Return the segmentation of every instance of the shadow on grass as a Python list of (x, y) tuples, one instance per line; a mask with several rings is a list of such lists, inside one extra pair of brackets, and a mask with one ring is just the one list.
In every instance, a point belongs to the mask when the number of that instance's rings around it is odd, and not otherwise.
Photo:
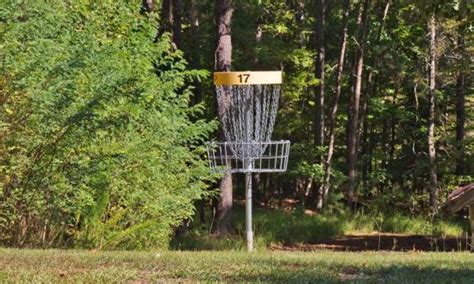
[[(254, 223), (255, 246), (260, 249), (270, 248), (275, 249), (309, 251), (319, 249), (326, 249), (342, 251), (372, 251), (377, 250), (400, 251), (418, 250), (427, 251), (461, 251), (471, 249), (467, 237), (448, 237), (450, 235), (462, 235), (465, 230), (464, 225), (450, 220), (443, 220), (433, 223), (420, 217), (413, 217), (397, 214), (375, 215), (358, 213), (354, 215), (346, 214), (324, 215), (320, 214), (308, 215), (298, 211), (289, 212), (273, 209), (255, 208), (253, 217)], [(237, 231), (237, 235), (217, 238), (210, 235), (208, 225), (192, 224), (185, 234), (175, 237), (171, 243), (171, 249), (178, 250), (245, 250), (244, 207), (236, 206), (234, 212), (234, 218)], [(382, 233), (376, 234), (372, 233), (377, 230)]]
[(324, 263), (324, 261), (301, 263), (293, 261), (281, 261), (277, 263), (270, 261), (259, 261), (257, 265), (268, 269), (260, 270), (243, 270), (239, 273), (225, 275), (216, 275), (215, 280), (235, 281), (240, 282), (263, 282), (298, 283), (329, 283), (352, 282), (368, 282), (372, 283), (377, 282), (414, 283), (471, 283), (474, 278), (474, 268), (465, 268), (453, 267), (447, 268), (441, 264), (427, 265), (425, 263), (418, 265), (414, 264), (404, 265), (399, 263), (392, 266), (372, 264), (368, 266), (365, 265), (344, 263)]
[[(256, 209), (255, 208), (253, 218), (256, 247), (265, 248), (271, 245), (286, 245), (298, 243), (305, 243), (324, 240), (344, 233), (344, 223), (339, 218), (323, 215), (309, 216), (302, 213), (290, 213), (278, 210)], [(171, 249), (186, 250), (230, 250), (228, 249), (240, 250), (245, 248), (245, 233), (244, 222), (245, 218), (243, 208), (237, 207), (234, 213), (234, 217), (237, 230), (237, 235), (233, 236), (216, 238), (209, 235), (208, 229), (203, 227), (199, 227), (193, 224), (186, 234), (174, 238), (171, 244)]]

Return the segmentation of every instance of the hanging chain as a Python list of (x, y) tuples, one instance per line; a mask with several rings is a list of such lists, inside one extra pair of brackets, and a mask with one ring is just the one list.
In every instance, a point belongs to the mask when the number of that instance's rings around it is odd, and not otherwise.
[(227, 142), (237, 142), (232, 144), (231, 150), (236, 157), (240, 158), (255, 158), (261, 156), (265, 150), (266, 144), (261, 144), (258, 142), (266, 142), (270, 141), (274, 126), (281, 89), (280, 85), (233, 85), (231, 86), (216, 86), (217, 97), (219, 108), (219, 114), (225, 138)]

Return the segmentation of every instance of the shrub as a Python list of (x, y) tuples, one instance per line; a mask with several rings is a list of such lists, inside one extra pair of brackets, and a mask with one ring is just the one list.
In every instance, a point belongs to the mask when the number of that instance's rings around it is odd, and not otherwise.
[(156, 20), (154, 15), (140, 15), (140, 1), (60, 1), (7, 1), (0, 7), (0, 86), (1, 113), (0, 111), (0, 239), (3, 244), (18, 246), (75, 246), (113, 249), (118, 248), (132, 249), (166, 248), (173, 228), (193, 213), (192, 201), (200, 197), (210, 177), (206, 165), (201, 159), (202, 147), (198, 146), (215, 126), (203, 121), (193, 121), (192, 117), (201, 107), (188, 108), (189, 78), (198, 79), (206, 74), (199, 71), (188, 71), (179, 52), (174, 52), (166, 36), (154, 42), (156, 35)]

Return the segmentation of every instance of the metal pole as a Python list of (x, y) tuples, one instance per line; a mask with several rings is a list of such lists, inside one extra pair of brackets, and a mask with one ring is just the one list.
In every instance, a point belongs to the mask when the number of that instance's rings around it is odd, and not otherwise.
[(245, 184), (246, 206), (246, 231), (247, 251), (252, 253), (253, 249), (253, 240), (252, 219), (252, 175), (250, 172), (245, 174)]

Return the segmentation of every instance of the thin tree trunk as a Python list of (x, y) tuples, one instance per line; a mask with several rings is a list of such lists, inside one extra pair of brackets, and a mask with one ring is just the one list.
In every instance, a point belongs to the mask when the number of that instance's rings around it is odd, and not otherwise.
[(456, 134), (457, 150), (456, 173), (458, 175), (462, 175), (465, 173), (464, 158), (464, 148), (465, 126), (465, 75), (463, 71), (459, 71), (457, 80), (456, 101)]
[(337, 71), (335, 87), (335, 97), (331, 109), (328, 132), (329, 139), (328, 150), (324, 165), (325, 166), (324, 179), (322, 190), (320, 190), (321, 195), (318, 200), (317, 207), (318, 211), (321, 211), (326, 202), (330, 187), (331, 167), (332, 157), (334, 152), (335, 136), (335, 127), (337, 115), (339, 99), (341, 94), (342, 84), (342, 77), (344, 68), (345, 54), (347, 42), (348, 18), (350, 4), (350, 0), (344, 0), (343, 9), (343, 28), (341, 34), (339, 49), (340, 50), (337, 68)]
[[(259, 66), (260, 62), (257, 52), (263, 36), (262, 20), (259, 16), (256, 21), (255, 40), (255, 48), (253, 52), (254, 57), (253, 60), (253, 66), (254, 70), (259, 70)], [(255, 195), (255, 199), (261, 201), (262, 199), (262, 192), (261, 184), (262, 186), (261, 179), (261, 173), (253, 173), (252, 176), (253, 182), (252, 182), (255, 193), (258, 193)]]
[(357, 137), (359, 117), (362, 77), (364, 60), (365, 42), (367, 23), (367, 19), (369, 3), (369, 0), (365, 0), (363, 6), (361, 7), (362, 11), (359, 15), (358, 21), (359, 25), (358, 48), (357, 48), (355, 64), (353, 78), (354, 76), (354, 84), (350, 114), (348, 137), (348, 162), (349, 166), (348, 175), (348, 180), (347, 201), (349, 206), (353, 207), (356, 188), (357, 186), (357, 153), (358, 155), (357, 146)]
[[(463, 25), (459, 26), (458, 45), (460, 57), (459, 71), (458, 71), (456, 91), (456, 139), (457, 145), (456, 174), (461, 175), (465, 174), (464, 148), (465, 126), (465, 89), (466, 91), (464, 66), (463, 65), (465, 54), (464, 29)], [(466, 1), (462, 1), (460, 8), (460, 15), (459, 20), (462, 21), (465, 16), (466, 6)]]
[(369, 101), (371, 96), (375, 93), (376, 87), (376, 82), (372, 82), (374, 77), (372, 72), (368, 72), (367, 77), (365, 84), (365, 90), (364, 95), (362, 99), (362, 111), (361, 109), (362, 116), (359, 123), (359, 129), (357, 141), (358, 149), (360, 145), (360, 150), (362, 158), (361, 180), (364, 190), (363, 194), (364, 198), (368, 197), (367, 193), (368, 189), (367, 185), (368, 169), (368, 164), (370, 161), (370, 156), (368, 153), (370, 152), (369, 145), (370, 145), (369, 141), (369, 119), (368, 115), (370, 111), (369, 106)]
[[(200, 26), (199, 11), (198, 0), (190, 0), (190, 5), (188, 17), (189, 17), (190, 26), (189, 33), (190, 41), (193, 45), (189, 53), (189, 61), (191, 68), (196, 69), (201, 69), (200, 59), (201, 55), (200, 50), (201, 50), (200, 41)], [(194, 105), (200, 103), (202, 100), (202, 87), (200, 82), (197, 81), (193, 83), (194, 86), (193, 97), (190, 104)]]
[(173, 0), (173, 6), (172, 4), (173, 13), (172, 11), (173, 17), (172, 29), (173, 31), (173, 42), (175, 45), (177, 50), (181, 48), (181, 41), (182, 21), (182, 15), (183, 7), (182, 0)]
[[(363, 100), (362, 107), (362, 117), (359, 122), (358, 138), (357, 142), (359, 146), (362, 136), (363, 131), (364, 133), (364, 125), (366, 122), (366, 116), (368, 113), (368, 108), (370, 96), (373, 84), (376, 84), (377, 78), (373, 72), (374, 68), (370, 68), (368, 71), (366, 78), (367, 78), (366, 82), (364, 95), (362, 99)], [(388, 13), (390, 5), (390, 0), (388, 0), (384, 6), (384, 8), (380, 17), (380, 23), (379, 28), (377, 32), (376, 37), (372, 44), (376, 46), (379, 42), (382, 34), (383, 29)], [(371, 57), (369, 64), (373, 64), (376, 68), (378, 64), (378, 58)], [(366, 28), (366, 35), (368, 32)]]
[[(306, 13), (307, 11), (305, 3), (305, 0), (297, 0), (295, 9), (296, 15), (296, 22), (297, 26), (304, 26), (304, 22), (306, 18)], [(306, 46), (307, 42), (306, 43), (305, 29), (301, 29), (299, 30), (298, 39), (298, 45), (300, 48), (304, 48)]]
[[(362, 104), (360, 113), (359, 126), (357, 138), (357, 149), (361, 146), (362, 166), (362, 181), (365, 183), (368, 172), (368, 162), (370, 162), (370, 157), (368, 154), (372, 150), (367, 147), (372, 143), (368, 143), (368, 134), (370, 131), (368, 123), (369, 123), (368, 117), (370, 105), (369, 104), (371, 96), (376, 92), (378, 77), (373, 71), (379, 67), (379, 61), (377, 57), (372, 56), (368, 58), (370, 60), (369, 65), (374, 67), (368, 70), (366, 77), (365, 90), (361, 95)], [(390, 0), (387, 0), (381, 12), (379, 29), (377, 31), (375, 39), (370, 43), (375, 46), (378, 45), (380, 40), (389, 9), (390, 5)], [(367, 161), (368, 155), (369, 157), (369, 161)], [(366, 34), (369, 32), (366, 29)]]
[(201, 199), (199, 200), (198, 201), (197, 208), (199, 216), (199, 219), (201, 224), (205, 224), (206, 222), (206, 216), (205, 212), (206, 204), (207, 203), (205, 199)]
[(154, 7), (154, 1), (152, 0), (142, 0), (142, 12), (148, 12), (146, 13), (153, 11)]
[(435, 102), (436, 80), (436, 20), (433, 12), (428, 24), (430, 40), (429, 57), (430, 55), (429, 72), (429, 105), (428, 128), (427, 138), (428, 146), (429, 163), (430, 185), (430, 205), (433, 216), (437, 213), (438, 184), (437, 180), (436, 161), (435, 136)]
[[(259, 45), (262, 39), (263, 34), (263, 30), (262, 25), (260, 21), (262, 20), (258, 19), (257, 21), (257, 25), (255, 33), (255, 39), (256, 47)], [(260, 61), (257, 54), (257, 50), (255, 48), (253, 52), (254, 53), (253, 64), (254, 68), (257, 70), (259, 69)]]
[[(366, 78), (367, 76), (367, 78), (364, 83), (364, 92), (361, 91), (361, 105), (358, 125), (357, 136), (357, 142), (356, 146), (358, 150), (360, 145), (361, 146), (364, 132), (367, 125), (367, 117), (368, 113), (369, 97), (370, 93), (373, 83), (373, 79), (374, 77), (372, 72), (368, 72)], [(363, 156), (363, 152), (361, 149), (361, 153)]]
[(160, 13), (160, 22), (158, 36), (162, 35), (166, 32), (172, 32), (173, 18), (171, 4), (171, 0), (162, 0), (162, 3)]
[[(232, 0), (216, 0), (215, 5), (216, 9), (217, 31), (217, 47), (215, 53), (215, 71), (230, 71), (231, 69), (232, 54), (231, 31), (231, 22), (233, 10), (232, 5)], [(212, 228), (212, 233), (218, 235), (229, 234), (233, 232), (232, 217), (233, 194), (232, 181), (232, 177), (230, 173), (226, 173), (220, 182), (220, 191), (219, 200), (215, 202), (213, 223)], [(230, 98), (223, 97), (224, 101), (219, 104), (218, 111), (219, 115), (223, 114), (230, 105)], [(219, 132), (220, 139), (224, 140), (222, 127)]]
[(320, 81), (316, 88), (315, 101), (315, 125), (314, 129), (315, 133), (315, 146), (323, 146), (324, 142), (324, 106), (325, 84), (325, 74), (324, 70), (325, 62), (325, 39), (324, 35), (325, 27), (325, 18), (326, 0), (317, 0), (316, 11), (317, 9), (316, 16), (316, 43), (318, 53), (315, 64), (316, 68), (315, 67), (316, 78)]

